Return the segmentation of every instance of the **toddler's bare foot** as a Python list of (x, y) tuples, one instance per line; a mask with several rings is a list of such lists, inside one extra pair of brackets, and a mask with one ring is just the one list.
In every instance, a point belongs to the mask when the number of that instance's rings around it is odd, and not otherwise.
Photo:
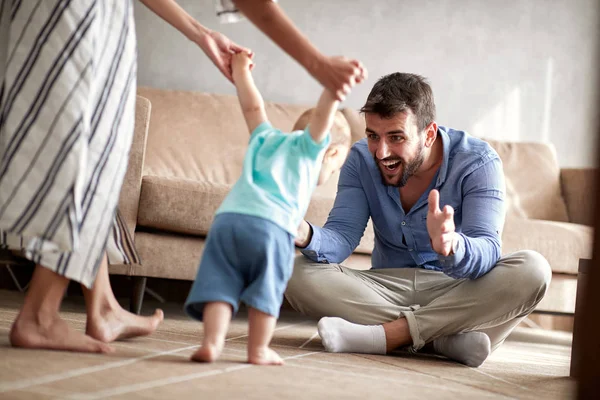
[(259, 365), (282, 365), (285, 363), (281, 358), (275, 351), (268, 347), (257, 349), (253, 349), (248, 351), (248, 362), (252, 364)]
[(205, 343), (191, 356), (191, 360), (197, 362), (213, 362), (217, 360), (220, 355), (222, 350), (222, 346), (217, 346), (219, 345)]
[(38, 349), (64, 350), (71, 351), (99, 353), (110, 353), (114, 351), (112, 347), (80, 332), (73, 329), (63, 320), (58, 315), (54, 316), (45, 316), (25, 315), (21, 313), (13, 324), (10, 333), (10, 343), (15, 347)]
[(94, 315), (88, 315), (86, 333), (92, 337), (107, 343), (120, 339), (149, 335), (155, 331), (164, 318), (163, 310), (157, 309), (153, 315), (148, 317), (139, 316), (131, 313), (123, 309), (119, 306), (118, 308), (110, 308)]

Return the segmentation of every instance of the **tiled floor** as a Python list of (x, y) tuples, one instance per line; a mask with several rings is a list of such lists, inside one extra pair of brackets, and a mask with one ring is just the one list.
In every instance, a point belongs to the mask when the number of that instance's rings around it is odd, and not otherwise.
[[(8, 345), (8, 331), (22, 300), (22, 295), (0, 290), (0, 399), (101, 399), (105, 398), (176, 399), (192, 398), (199, 399), (369, 399), (484, 399), (488, 398), (561, 399), (573, 397), (575, 383), (569, 377), (570, 335), (556, 332), (552, 334), (519, 327), (505, 344), (480, 368), (472, 369), (440, 358), (401, 354), (382, 356), (325, 353), (316, 332), (316, 322), (302, 317), (291, 311), (283, 312), (272, 345), (285, 360), (284, 367), (257, 367), (245, 363), (246, 323), (242, 313), (233, 321), (224, 353), (220, 361), (212, 364), (193, 363), (188, 360), (202, 337), (201, 324), (191, 321), (181, 312), (180, 305), (164, 305), (166, 318), (158, 331), (149, 337), (114, 343), (117, 353), (106, 355), (97, 355), (15, 349)], [(65, 303), (63, 316), (77, 329), (85, 329), (85, 319), (81, 298), (68, 298)], [(150, 304), (146, 304), (145, 314), (151, 313)]]

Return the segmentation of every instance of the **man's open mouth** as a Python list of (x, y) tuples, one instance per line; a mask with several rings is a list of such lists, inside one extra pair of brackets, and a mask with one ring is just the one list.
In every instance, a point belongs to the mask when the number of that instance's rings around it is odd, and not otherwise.
[(380, 165), (381, 165), (383, 170), (387, 172), (396, 172), (401, 165), (401, 160), (387, 160), (385, 161), (380, 161)]

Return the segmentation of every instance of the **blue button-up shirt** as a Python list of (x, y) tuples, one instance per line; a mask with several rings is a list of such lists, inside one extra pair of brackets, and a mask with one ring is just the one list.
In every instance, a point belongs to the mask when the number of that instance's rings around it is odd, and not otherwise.
[[(504, 206), (505, 186), (501, 160), (489, 144), (466, 133), (439, 126), (438, 137), (443, 142), (443, 162), (429, 186), (407, 214), (403, 209), (398, 188), (384, 185), (378, 167), (369, 151), (366, 138), (354, 144), (340, 174), (336, 199), (327, 221), (323, 228), (312, 226), (313, 232), (310, 244), (301, 251), (314, 262), (342, 263), (358, 245), (366, 227), (369, 217), (373, 222), (375, 242), (372, 258), (372, 268), (406, 268), (417, 267), (441, 271), (454, 278), (478, 278), (494, 267), (501, 255), (501, 232), (504, 224), (505, 210)], [(429, 191), (435, 188), (440, 191), (440, 209), (449, 204), (454, 208), (454, 220), (459, 239), (453, 255), (442, 256), (433, 251), (426, 225)]]

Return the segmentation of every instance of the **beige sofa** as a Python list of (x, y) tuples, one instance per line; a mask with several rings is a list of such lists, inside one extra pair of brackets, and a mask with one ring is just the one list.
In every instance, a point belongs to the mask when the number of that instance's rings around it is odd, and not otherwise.
[[(111, 265), (110, 272), (135, 277), (132, 295), (132, 310), (139, 311), (146, 276), (193, 281), (206, 237), (216, 209), (240, 173), (243, 158), (249, 136), (236, 97), (193, 92), (138, 88), (136, 131), (128, 171), (121, 195), (120, 208), (142, 259), (142, 265)], [(594, 171), (586, 169), (559, 169), (553, 148), (549, 145), (537, 143), (506, 143), (490, 141), (503, 160), (507, 181), (508, 206), (506, 223), (503, 235), (503, 251), (507, 253), (520, 249), (536, 249), (548, 259), (554, 272), (551, 289), (537, 310), (549, 312), (573, 312), (574, 308), (578, 259), (591, 257), (592, 231), (591, 197)], [(306, 219), (321, 226), (325, 221), (336, 194), (337, 176), (314, 193)], [(267, 103), (267, 113), (274, 126), (289, 130), (306, 106)], [(373, 231), (370, 223), (359, 246), (345, 264), (352, 267), (365, 269), (370, 267), (370, 255), (373, 245)], [(356, 111), (342, 109), (352, 128), (353, 139), (358, 140), (364, 136), (364, 127)]]

